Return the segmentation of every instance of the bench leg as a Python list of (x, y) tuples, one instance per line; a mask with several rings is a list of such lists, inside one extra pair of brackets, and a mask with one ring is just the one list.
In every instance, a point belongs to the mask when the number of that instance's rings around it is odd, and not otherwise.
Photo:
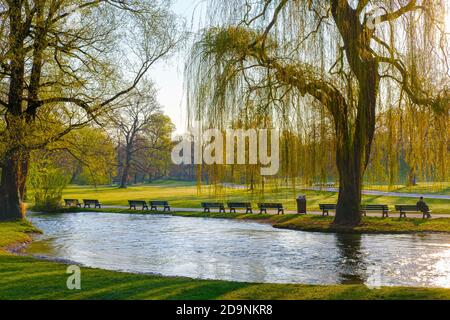
[(366, 217), (367, 217), (367, 212), (366, 211), (362, 211), (363, 216)]
[(323, 212), (322, 216), (329, 216), (329, 211), (327, 210), (323, 210)]
[(400, 212), (400, 218), (406, 218), (407, 217), (405, 212)]
[(251, 208), (247, 208), (246, 213), (246, 214), (250, 214), (248, 213), (253, 214), (253, 212)]
[(284, 216), (284, 209), (278, 209), (278, 215), (283, 214)]
[(157, 211), (157, 207), (153, 206), (151, 206), (151, 211)]
[(167, 210), (169, 213), (171, 211), (169, 206), (165, 206), (164, 209), (165, 212)]
[(235, 213), (236, 213), (236, 209), (234, 208), (230, 208), (230, 214)]
[(226, 213), (224, 206), (223, 208), (221, 208), (219, 209), (219, 213)]

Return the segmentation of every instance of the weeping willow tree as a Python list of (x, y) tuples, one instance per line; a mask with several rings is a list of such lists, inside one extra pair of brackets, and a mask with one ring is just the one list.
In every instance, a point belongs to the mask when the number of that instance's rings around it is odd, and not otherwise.
[[(391, 106), (385, 103), (388, 92), (397, 101), (408, 99), (415, 105), (426, 107), (429, 113), (448, 114), (450, 98), (448, 55), (450, 50), (442, 13), (446, 0), (328, 0), (282, 0), (248, 1), (243, 0), (221, 1), (211, 0), (209, 12), (211, 25), (205, 29), (193, 47), (187, 70), (188, 105), (193, 118), (204, 121), (213, 126), (224, 126), (248, 106), (250, 100), (257, 113), (270, 115), (280, 127), (305, 126), (306, 137), (319, 128), (317, 121), (332, 123), (336, 164), (339, 177), (339, 194), (335, 225), (355, 226), (361, 222), (360, 206), (363, 177), (370, 160), (376, 128), (377, 111), (383, 112)], [(427, 57), (426, 65), (416, 64), (416, 57)]]

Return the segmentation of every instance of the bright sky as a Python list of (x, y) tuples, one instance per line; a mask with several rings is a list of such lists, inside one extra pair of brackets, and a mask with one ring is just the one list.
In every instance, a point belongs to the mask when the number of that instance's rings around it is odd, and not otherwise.
[[(176, 134), (181, 134), (185, 133), (187, 126), (187, 116), (183, 85), (183, 72), (186, 52), (182, 51), (173, 57), (168, 61), (159, 63), (151, 70), (150, 77), (155, 81), (159, 94), (159, 101), (164, 108), (165, 115), (168, 115), (176, 126)], [(175, 13), (185, 18), (186, 22), (186, 26), (189, 31), (193, 31), (198, 30), (199, 21), (198, 16), (201, 16), (202, 12), (199, 4), (205, 2), (200, 0), (175, 0), (173, 9)]]

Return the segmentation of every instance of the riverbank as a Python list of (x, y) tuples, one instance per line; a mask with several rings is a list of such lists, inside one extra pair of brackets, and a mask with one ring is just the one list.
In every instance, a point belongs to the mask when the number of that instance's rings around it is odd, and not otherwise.
[(42, 233), (39, 229), (35, 228), (32, 224), (27, 221), (22, 221), (20, 222), (16, 222), (0, 223), (0, 256), (10, 255), (14, 253), (18, 253), (23, 247), (32, 242), (32, 238), (33, 234), (37, 234)]
[(317, 215), (308, 215), (288, 214), (284, 215), (264, 214), (221, 213), (212, 212), (210, 213), (205, 213), (197, 211), (187, 212), (182, 211), (162, 212), (154, 212), (112, 208), (94, 209), (64, 208), (57, 213), (96, 212), (104, 212), (122, 214), (163, 214), (176, 216), (189, 217), (248, 220), (271, 224), (273, 227), (277, 228), (301, 231), (334, 233), (332, 232), (363, 234), (401, 234), (424, 233), (450, 233), (450, 218), (443, 218), (427, 220), (416, 218), (388, 218), (364, 217), (361, 225), (354, 228), (336, 228), (333, 224), (333, 217), (324, 217)]
[(159, 299), (182, 300), (215, 299), (244, 299), (255, 300), (276, 299), (309, 300), (357, 300), (376, 299), (380, 300), (403, 299), (415, 299), (420, 300), (435, 299), (450, 300), (450, 289), (385, 287), (380, 289), (370, 289), (362, 285), (336, 285), (328, 286), (242, 283), (236, 282), (199, 280), (185, 278), (130, 274), (89, 268), (82, 268), (81, 279), (82, 290), (76, 291), (68, 290), (66, 286), (67, 274), (67, 264), (44, 261), (32, 258), (7, 254), (7, 249), (30, 241), (31, 234), (39, 231), (27, 222), (0, 223), (0, 248), (5, 254), (0, 256), (0, 299), (12, 300), (16, 299), (37, 300), (48, 299), (52, 300), (69, 299), (144, 299), (155, 300)]

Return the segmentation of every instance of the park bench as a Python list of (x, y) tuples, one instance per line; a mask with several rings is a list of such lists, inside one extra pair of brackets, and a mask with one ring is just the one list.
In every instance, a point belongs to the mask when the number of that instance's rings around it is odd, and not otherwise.
[(91, 208), (91, 206), (94, 206), (94, 208), (99, 208), (100, 210), (101, 206), (101, 203), (97, 200), (91, 200), (85, 199), (83, 200), (84, 208)]
[(382, 217), (385, 218), (389, 217), (389, 209), (388, 205), (362, 205), (361, 207), (361, 211), (364, 216), (366, 216), (368, 211), (375, 212), (382, 212)]
[(130, 207), (130, 210), (135, 209), (133, 210), (137, 210), (137, 207), (142, 207), (142, 210), (148, 209), (148, 205), (147, 205), (146, 201), (133, 200), (129, 200), (128, 202)]
[(208, 212), (210, 212), (210, 210), (216, 208), (214, 209), (219, 209), (219, 212), (221, 212), (225, 213), (225, 208), (223, 204), (224, 203), (201, 203), (202, 208), (203, 208), (205, 213)]
[(322, 216), (326, 216), (325, 215), (329, 216), (329, 211), (336, 211), (336, 209), (337, 205), (333, 204), (319, 204), (320, 209), (322, 212)]
[(234, 202), (230, 202), (229, 201), (228, 206), (230, 210), (230, 213), (236, 213), (236, 209), (246, 209), (246, 213), (253, 213), (251, 203), (244, 203)]
[(282, 204), (280, 203), (259, 203), (258, 205), (260, 212), (260, 214), (265, 213), (267, 214), (267, 209), (276, 209), (278, 210), (278, 214), (284, 214), (284, 209)]
[(80, 204), (79, 200), (75, 199), (64, 199), (65, 205), (67, 207), (77, 207), (81, 208), (81, 202)]
[(150, 203), (151, 210), (157, 211), (159, 206), (164, 208), (164, 213), (166, 210), (168, 211), (172, 210), (171, 209), (169, 204), (168, 201), (152, 201), (148, 202)]
[(335, 187), (335, 183), (333, 182), (328, 182), (324, 183), (316, 183), (312, 185), (315, 187), (317, 187), (324, 188), (322, 187), (331, 188)]
[[(417, 206), (417, 205), (395, 205), (396, 211), (400, 212), (400, 218), (404, 218), (408, 217), (406, 215), (407, 212), (419, 212), (423, 214), (423, 219), (427, 218), (427, 213), (425, 213), (420, 210)], [(428, 213), (432, 213), (431, 209)]]

